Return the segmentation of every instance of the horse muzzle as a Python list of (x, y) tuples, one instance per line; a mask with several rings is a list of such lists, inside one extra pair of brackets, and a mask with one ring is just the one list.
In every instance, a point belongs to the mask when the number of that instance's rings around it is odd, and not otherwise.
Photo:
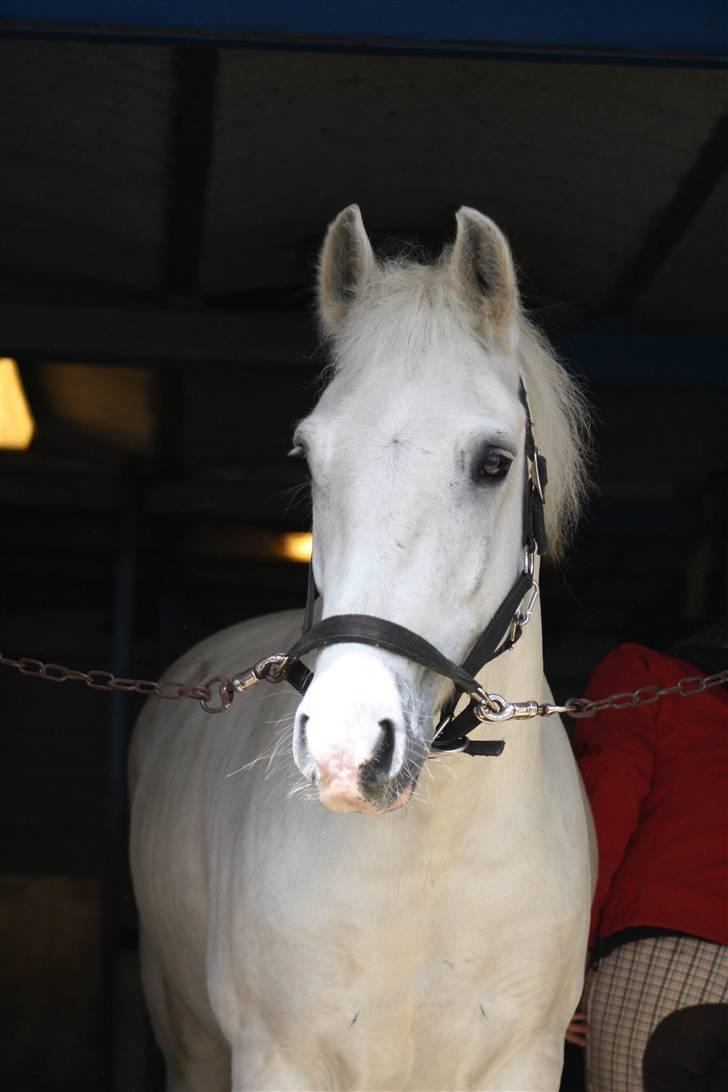
[(334, 812), (354, 811), (375, 814), (401, 807), (410, 799), (426, 753), (426, 746), (419, 742), (413, 730), (412, 717), (403, 700), (406, 690), (378, 659), (368, 651), (363, 654), (336, 650), (329, 665), (319, 669), (296, 714), (293, 747), (295, 761), (302, 773), (318, 787), (321, 803)]

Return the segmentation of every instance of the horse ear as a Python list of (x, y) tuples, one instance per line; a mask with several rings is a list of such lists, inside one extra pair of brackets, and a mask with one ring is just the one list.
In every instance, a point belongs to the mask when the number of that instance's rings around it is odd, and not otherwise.
[(340, 212), (329, 226), (321, 252), (319, 264), (318, 292), (319, 314), (324, 330), (332, 336), (339, 330), (351, 305), (372, 276), (376, 267), (376, 260), (366, 232), (358, 205), (352, 204)]
[(500, 341), (510, 341), (514, 333), (513, 323), (518, 307), (518, 292), (515, 272), (508, 241), (494, 222), (476, 210), (468, 207), (461, 207), (456, 215), (457, 231), (450, 262), (458, 287), (476, 315), (477, 324), (485, 335)]

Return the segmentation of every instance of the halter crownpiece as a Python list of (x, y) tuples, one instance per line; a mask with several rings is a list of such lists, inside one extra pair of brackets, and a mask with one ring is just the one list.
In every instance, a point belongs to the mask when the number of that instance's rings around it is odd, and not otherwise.
[[(231, 680), (236, 689), (243, 690), (263, 678), (273, 682), (286, 680), (303, 695), (313, 679), (313, 672), (300, 661), (307, 652), (341, 643), (367, 644), (404, 657), (452, 680), (455, 685), (455, 693), (442, 711), (430, 748), (437, 753), (461, 752), (473, 755), (498, 756), (506, 746), (503, 740), (471, 740), (467, 735), (479, 722), (507, 719), (508, 703), (498, 695), (487, 695), (475, 677), (485, 665), (514, 646), (532, 614), (540, 591), (535, 576), (535, 554), (543, 555), (548, 549), (544, 518), (544, 502), (547, 473), (546, 461), (535, 445), (532, 421), (525, 388), (521, 379), (519, 394), (526, 416), (524, 508), (523, 525), (524, 567), (462, 664), (458, 665), (419, 635), (401, 625), (370, 615), (351, 614), (331, 616), (313, 624), (316, 588), (312, 565), (309, 566), (308, 589), (302, 636), (287, 653), (266, 659), (247, 675)], [(470, 704), (455, 717), (454, 708), (462, 694), (470, 694)], [(535, 702), (521, 716), (538, 716), (540, 708)]]

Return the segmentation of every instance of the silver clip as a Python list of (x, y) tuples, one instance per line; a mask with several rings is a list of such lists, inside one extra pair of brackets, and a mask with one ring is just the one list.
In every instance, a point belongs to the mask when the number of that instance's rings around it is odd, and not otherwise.
[(534, 447), (534, 454), (531, 463), (531, 472), (530, 476), (542, 503), (545, 503), (545, 491), (544, 486), (541, 480), (539, 466), (539, 458), (541, 454), (538, 448)]
[(258, 684), (261, 680), (253, 667), (236, 675), (231, 678), (231, 686), (238, 692), (243, 693)]
[(474, 713), (480, 721), (489, 723), (506, 721), (512, 719), (529, 719), (540, 716), (547, 715), (544, 706), (534, 701), (516, 702), (509, 702), (501, 695), (497, 693), (486, 693), (487, 701), (478, 701), (474, 707)]
[(537, 581), (533, 580), (528, 603), (526, 607), (525, 611), (519, 610), (514, 617), (514, 624), (521, 627), (526, 625), (530, 620), (537, 601), (539, 596), (539, 585)]
[(276, 653), (263, 658), (252, 667), (235, 675), (231, 680), (231, 684), (234, 689), (242, 693), (253, 687), (262, 681), (277, 683), (285, 680), (289, 659), (286, 653)]

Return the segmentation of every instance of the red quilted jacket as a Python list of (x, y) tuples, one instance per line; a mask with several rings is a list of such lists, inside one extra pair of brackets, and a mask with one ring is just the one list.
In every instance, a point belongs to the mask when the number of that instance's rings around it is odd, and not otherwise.
[[(595, 819), (600, 854), (599, 877), (593, 906), (590, 944), (631, 927), (655, 927), (687, 933), (715, 942), (728, 943), (728, 690), (719, 687), (693, 697), (670, 696), (655, 703), (630, 710), (601, 712), (594, 719), (579, 721), (572, 741)], [(706, 673), (695, 665), (636, 644), (625, 644), (612, 651), (597, 668), (586, 691), (589, 697), (596, 698), (657, 683), (661, 686), (672, 685), (684, 676)]]

